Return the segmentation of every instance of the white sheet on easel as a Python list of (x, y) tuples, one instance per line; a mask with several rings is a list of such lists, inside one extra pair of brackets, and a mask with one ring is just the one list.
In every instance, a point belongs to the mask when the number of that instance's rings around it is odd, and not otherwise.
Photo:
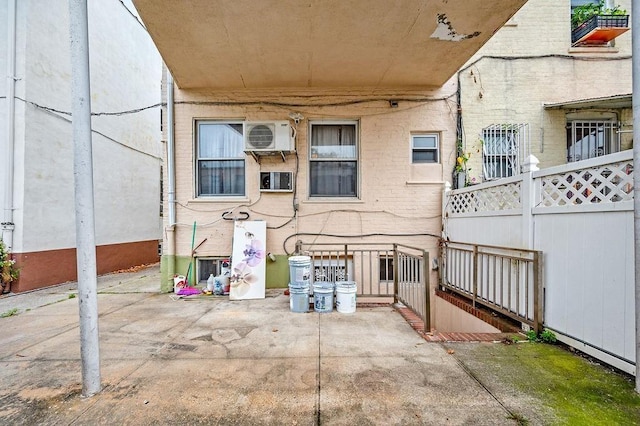
[(230, 300), (258, 299), (265, 298), (266, 276), (266, 221), (248, 221), (236, 221), (234, 225), (234, 231), (232, 257), (232, 268), (230, 280), (230, 291), (229, 296)]

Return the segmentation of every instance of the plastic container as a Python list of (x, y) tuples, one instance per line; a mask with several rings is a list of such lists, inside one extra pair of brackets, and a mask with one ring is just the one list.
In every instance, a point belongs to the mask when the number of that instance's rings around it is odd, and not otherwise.
[(290, 276), (290, 284), (300, 286), (304, 285), (308, 286), (310, 285), (311, 267), (311, 258), (308, 256), (293, 256), (289, 258)]
[(290, 308), (291, 312), (300, 313), (305, 313), (309, 311), (309, 285), (298, 285), (289, 283), (290, 301)]
[(329, 313), (333, 311), (333, 304), (334, 288), (333, 283), (323, 282), (313, 284), (314, 300), (314, 308), (315, 312), (324, 313)]
[(356, 297), (357, 287), (355, 281), (340, 281), (336, 283), (336, 308), (338, 312), (343, 313), (354, 313), (356, 310)]
[(213, 275), (214, 274), (210, 274), (209, 278), (208, 278), (206, 287), (207, 291), (212, 292), (213, 294), (215, 283), (215, 279)]
[(177, 275), (173, 278), (174, 282), (174, 293), (176, 293), (187, 286), (186, 277), (182, 275)]

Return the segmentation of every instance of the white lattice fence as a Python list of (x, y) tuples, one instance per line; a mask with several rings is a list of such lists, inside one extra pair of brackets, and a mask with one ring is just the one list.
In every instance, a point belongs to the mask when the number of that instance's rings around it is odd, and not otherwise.
[(446, 212), (450, 214), (459, 214), (483, 212), (500, 211), (517, 209), (521, 208), (522, 203), (521, 198), (521, 180), (504, 184), (484, 186), (468, 191), (452, 193), (448, 201), (446, 208)]
[(611, 203), (633, 200), (633, 160), (624, 161), (570, 171), (541, 177), (541, 198), (540, 207), (575, 205), (594, 203)]
[[(540, 252), (544, 260), (542, 274), (545, 285), (544, 300), (544, 326), (555, 332), (560, 340), (624, 371), (635, 371), (635, 324), (633, 294), (635, 284), (632, 259), (635, 251), (633, 236), (633, 152), (629, 150), (582, 161), (524, 173), (519, 176), (454, 191), (445, 191), (444, 221), (443, 234), (446, 240), (475, 244), (533, 249)], [(494, 273), (493, 259), (488, 261), (484, 276), (480, 270), (476, 273), (479, 292), (476, 297), (495, 301), (496, 290), (501, 288), (500, 274)], [(474, 275), (468, 273), (473, 263), (466, 265), (458, 263), (457, 267), (443, 272), (459, 280), (460, 291), (469, 291)], [(478, 258), (476, 263), (482, 268), (484, 260)], [(517, 307), (530, 306), (525, 303)]]

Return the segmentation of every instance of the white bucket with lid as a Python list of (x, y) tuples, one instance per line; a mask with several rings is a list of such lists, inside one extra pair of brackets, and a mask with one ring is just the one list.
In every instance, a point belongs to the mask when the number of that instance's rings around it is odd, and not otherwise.
[(314, 311), (321, 313), (329, 313), (333, 311), (333, 303), (334, 287), (332, 283), (326, 282), (321, 282), (313, 284), (314, 294)]
[(299, 285), (289, 284), (290, 306), (290, 311), (297, 313), (305, 313), (309, 311), (309, 285)]
[(340, 281), (336, 283), (336, 308), (338, 312), (343, 313), (354, 313), (356, 310), (356, 297), (357, 287), (355, 281)]
[(290, 283), (295, 286), (296, 285), (310, 285), (311, 269), (311, 256), (293, 256), (288, 259), (290, 268)]

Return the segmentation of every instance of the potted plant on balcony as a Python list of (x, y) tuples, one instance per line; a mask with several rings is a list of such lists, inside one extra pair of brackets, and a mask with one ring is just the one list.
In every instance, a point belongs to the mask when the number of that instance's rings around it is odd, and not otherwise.
[[(572, 44), (580, 42), (583, 38), (594, 30), (600, 28), (628, 28), (628, 15), (626, 10), (621, 9), (619, 5), (609, 8), (605, 4), (605, 0), (600, 0), (596, 3), (590, 3), (575, 7), (572, 12), (571, 22), (572, 28)], [(611, 33), (602, 37), (596, 36), (593, 41), (597, 43), (603, 43), (609, 41), (620, 33)]]

